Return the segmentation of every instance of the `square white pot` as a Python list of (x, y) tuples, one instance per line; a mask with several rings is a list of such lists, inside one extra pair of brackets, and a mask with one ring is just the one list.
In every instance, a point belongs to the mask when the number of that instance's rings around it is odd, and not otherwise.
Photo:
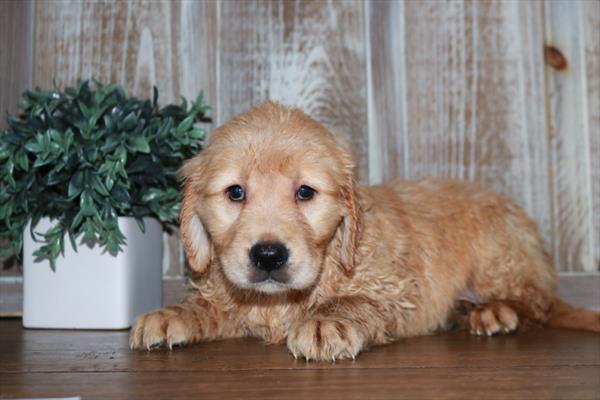
[[(144, 218), (145, 233), (142, 233), (133, 217), (120, 217), (118, 221), (120, 228), (126, 238), (127, 244), (115, 257), (101, 250), (98, 246), (90, 247), (78, 244), (76, 253), (66, 237), (64, 242), (65, 246), (64, 256), (57, 257), (55, 271), (52, 270), (48, 260), (36, 261), (32, 253), (42, 245), (32, 240), (28, 226), (24, 232), (23, 255), (23, 325), (27, 328), (102, 329), (124, 329), (130, 327), (136, 316), (160, 307), (162, 302), (162, 228), (159, 222), (150, 218)], [(35, 232), (45, 232), (52, 224), (49, 219), (42, 219), (36, 228)]]

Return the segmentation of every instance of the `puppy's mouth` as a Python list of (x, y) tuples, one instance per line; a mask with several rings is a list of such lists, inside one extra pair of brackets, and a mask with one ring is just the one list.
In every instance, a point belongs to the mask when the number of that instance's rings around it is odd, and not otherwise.
[(291, 278), (286, 268), (279, 269), (270, 271), (258, 270), (255, 269), (249, 276), (250, 287), (254, 290), (260, 292), (270, 294), (278, 293), (287, 291), (291, 289)]
[(287, 270), (283, 269), (279, 269), (271, 271), (259, 270), (254, 270), (250, 278), (250, 281), (255, 284), (266, 283), (270, 283), (287, 284), (290, 280)]

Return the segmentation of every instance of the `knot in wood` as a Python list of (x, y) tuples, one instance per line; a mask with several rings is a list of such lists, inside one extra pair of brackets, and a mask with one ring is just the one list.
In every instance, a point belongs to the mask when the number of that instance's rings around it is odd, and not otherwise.
[(559, 71), (565, 70), (568, 66), (568, 62), (561, 50), (556, 47), (552, 45), (546, 45), (544, 50), (546, 64), (555, 69)]

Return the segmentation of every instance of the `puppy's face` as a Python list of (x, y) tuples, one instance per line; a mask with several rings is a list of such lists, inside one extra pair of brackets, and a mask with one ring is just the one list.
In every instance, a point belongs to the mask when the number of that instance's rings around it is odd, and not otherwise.
[(274, 293), (292, 289), (301, 290), (313, 286), (318, 279), (323, 261), (337, 232), (350, 224), (342, 222), (351, 214), (349, 203), (353, 194), (350, 159), (337, 145), (332, 134), (298, 110), (289, 110), (272, 103), (266, 103), (237, 118), (214, 132), (211, 142), (199, 157), (189, 162), (184, 169), (186, 183), (182, 213), (182, 236), (192, 268), (203, 271), (216, 258), (226, 277), (237, 287), (268, 293)]

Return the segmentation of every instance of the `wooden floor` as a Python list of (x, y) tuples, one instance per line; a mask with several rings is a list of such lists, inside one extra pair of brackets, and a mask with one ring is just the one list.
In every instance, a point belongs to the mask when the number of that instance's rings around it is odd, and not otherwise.
[(260, 341), (251, 339), (214, 342), (172, 351), (131, 352), (128, 348), (126, 331), (58, 331), (24, 330), (19, 319), (0, 320), (0, 398), (79, 396), (83, 399), (105, 399), (120, 398), (143, 399), (209, 398), (278, 399), (475, 399), (600, 399), (600, 336), (596, 334), (559, 330), (532, 330), (505, 337), (474, 337), (462, 332), (404, 340), (363, 353), (354, 362), (318, 363), (293, 360), (283, 346), (265, 346)]

